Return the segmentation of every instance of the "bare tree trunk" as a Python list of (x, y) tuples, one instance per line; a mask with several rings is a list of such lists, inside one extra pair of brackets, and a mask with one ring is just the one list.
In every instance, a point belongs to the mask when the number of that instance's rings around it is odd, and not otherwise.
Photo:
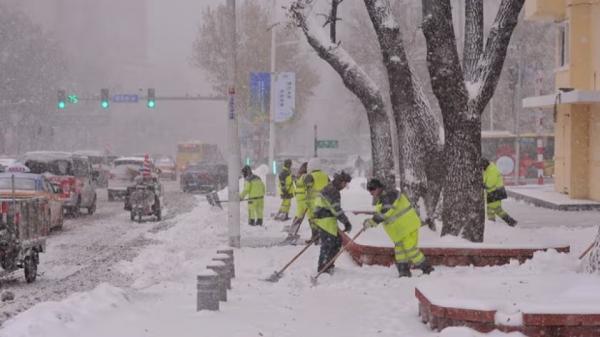
[(381, 0), (365, 0), (366, 7), (378, 38), (385, 68), (388, 76), (393, 114), (397, 127), (400, 156), (400, 168), (402, 187), (415, 205), (421, 197), (425, 200), (427, 219), (432, 217), (439, 199), (445, 173), (442, 164), (442, 147), (439, 134), (439, 127), (431, 109), (427, 102), (418, 80), (414, 75), (407, 58), (400, 28), (393, 18), (389, 2)]
[[(484, 204), (482, 188), (482, 171), (479, 165), (481, 157), (481, 114), (493, 94), (501, 72), (508, 45), (524, 0), (503, 0), (487, 40), (483, 54), (480, 55), (479, 40), (482, 35), (482, 22), (477, 4), (467, 0), (467, 31), (465, 39), (465, 53), (475, 53), (465, 57), (465, 68), (464, 76), (461, 70), (452, 23), (450, 0), (423, 0), (423, 31), (426, 39), (428, 68), (432, 82), (433, 91), (439, 103), (444, 120), (445, 137), (445, 163), (448, 171), (444, 192), (444, 204), (442, 216), (444, 223), (442, 234), (462, 235), (466, 239), (477, 242), (483, 241), (484, 227)], [(464, 79), (468, 79), (467, 86)]]
[(452, 23), (450, 0), (423, 0), (423, 29), (427, 46), (427, 60), (433, 91), (439, 103), (444, 118), (445, 140), (445, 163), (447, 170), (442, 213), (443, 225), (442, 234), (461, 235), (470, 241), (479, 242), (483, 241), (484, 221), (483, 193), (481, 188), (482, 172), (478, 165), (481, 157), (480, 115), (469, 114), (467, 106), (468, 97), (456, 48), (456, 43)]
[(483, 15), (483, 0), (465, 0), (465, 28), (464, 37), (463, 60), (463, 68), (465, 81), (470, 81), (473, 79), (475, 71), (483, 49), (483, 26), (484, 22)]
[(366, 111), (371, 133), (371, 142), (373, 165), (373, 174), (388, 181), (393, 181), (394, 170), (390, 121), (386, 112), (383, 98), (379, 89), (374, 82), (353, 60), (340, 45), (330, 43), (317, 32), (319, 26), (309, 17), (305, 17), (304, 11), (308, 4), (304, 1), (297, 1), (290, 6), (290, 15), (297, 25), (301, 28), (309, 43), (322, 59), (326, 61), (340, 76), (345, 86), (360, 100)]

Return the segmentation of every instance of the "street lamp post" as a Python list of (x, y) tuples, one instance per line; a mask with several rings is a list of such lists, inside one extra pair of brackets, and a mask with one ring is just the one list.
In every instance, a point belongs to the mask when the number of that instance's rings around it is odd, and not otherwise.
[(229, 246), (237, 248), (241, 247), (240, 220), (239, 179), (241, 155), (238, 129), (238, 119), (235, 110), (235, 90), (237, 63), (236, 56), (237, 49), (236, 46), (236, 9), (235, 0), (228, 0), (228, 5), (231, 14), (231, 37), (230, 35), (232, 56), (231, 55), (230, 85), (228, 93), (228, 109), (227, 113), (228, 117), (228, 189), (228, 226)]
[(270, 169), (266, 176), (267, 190), (268, 195), (276, 195), (275, 173), (274, 157), (275, 147), (275, 113), (276, 97), (275, 99), (276, 92), (275, 88), (276, 72), (276, 33), (275, 29), (276, 23), (276, 0), (272, 0), (271, 20), (272, 24), (271, 29), (271, 44), (270, 67), (270, 73), (271, 77), (270, 90), (269, 127), (268, 165)]

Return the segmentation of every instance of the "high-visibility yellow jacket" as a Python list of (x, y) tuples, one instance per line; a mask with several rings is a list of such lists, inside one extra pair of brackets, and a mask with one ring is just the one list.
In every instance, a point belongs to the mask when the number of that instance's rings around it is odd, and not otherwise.
[(340, 192), (331, 182), (316, 196), (313, 203), (314, 209), (313, 211), (316, 225), (327, 232), (332, 235), (337, 236), (338, 230), (337, 222), (338, 220), (346, 226), (351, 224), (341, 208), (341, 197)]
[(280, 194), (283, 199), (291, 199), (293, 196), (293, 181), (290, 169), (284, 166), (282, 170), (279, 175), (279, 184)]
[(326, 173), (320, 170), (313, 170), (305, 177), (304, 181), (306, 188), (306, 194), (307, 202), (309, 202), (315, 198), (330, 182), (329, 178)]
[(397, 242), (403, 239), (403, 238), (421, 227), (421, 220), (405, 194), (401, 193), (395, 189), (389, 189), (383, 191), (381, 195), (374, 200), (375, 208), (375, 214), (373, 218), (375, 222), (384, 226), (384, 229), (393, 242)]
[(304, 202), (305, 202), (306, 198), (306, 185), (304, 180), (307, 175), (305, 174), (301, 174), (294, 182), (294, 188), (293, 186), (294, 195), (296, 199), (297, 203)]
[(250, 199), (256, 199), (263, 198), (265, 194), (265, 186), (261, 179), (253, 174), (246, 178), (245, 177), (245, 181), (243, 190), (240, 194), (240, 199), (244, 199), (246, 196)]
[(486, 168), (483, 174), (483, 182), (485, 186), (486, 190), (488, 194), (504, 186), (502, 174), (498, 168), (495, 164), (490, 162), (490, 163)]

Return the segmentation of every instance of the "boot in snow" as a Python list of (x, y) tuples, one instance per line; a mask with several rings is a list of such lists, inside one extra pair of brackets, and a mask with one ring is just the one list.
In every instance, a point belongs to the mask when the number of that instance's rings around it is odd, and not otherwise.
[(410, 269), (410, 264), (406, 263), (396, 263), (396, 266), (399, 273), (399, 277), (411, 277), (412, 275)]
[(424, 260), (424, 261), (415, 266), (415, 268), (422, 270), (423, 274), (430, 274), (434, 269), (429, 263), (427, 260)]
[(248, 221), (248, 225), (253, 226), (255, 226), (255, 222), (254, 219), (249, 219)]
[(256, 224), (254, 225), (258, 226), (262, 226), (263, 224), (263, 219), (257, 219), (256, 222)]
[(507, 214), (508, 215), (503, 216), (502, 218), (509, 226), (514, 227), (516, 226), (518, 222), (513, 218)]

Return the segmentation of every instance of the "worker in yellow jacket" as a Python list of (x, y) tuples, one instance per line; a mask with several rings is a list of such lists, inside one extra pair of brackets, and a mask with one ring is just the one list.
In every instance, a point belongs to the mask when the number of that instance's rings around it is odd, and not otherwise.
[(419, 235), (419, 229), (421, 226), (421, 220), (406, 195), (400, 192), (393, 187), (385, 188), (383, 184), (379, 179), (373, 178), (367, 183), (367, 189), (373, 197), (373, 203), (375, 207), (374, 217), (365, 220), (363, 224), (364, 228), (370, 228), (381, 224), (387, 234), (394, 244), (396, 266), (400, 277), (411, 277), (411, 266), (422, 270), (424, 274), (428, 274), (433, 271), (433, 267), (429, 264), (424, 255), (418, 247)]
[(502, 174), (496, 165), (485, 158), (482, 158), (481, 163), (481, 167), (483, 171), (483, 183), (485, 191), (485, 196), (488, 221), (495, 221), (497, 215), (499, 217), (509, 225), (513, 227), (517, 225), (517, 221), (513, 218), (502, 208), (501, 201), (507, 198), (506, 190), (504, 186)]
[(248, 224), (251, 226), (263, 226), (264, 197), (265, 193), (265, 185), (259, 177), (252, 173), (251, 167), (247, 165), (242, 168), (241, 172), (245, 180), (243, 191), (240, 194), (240, 199), (243, 199), (247, 197), (248, 205)]

